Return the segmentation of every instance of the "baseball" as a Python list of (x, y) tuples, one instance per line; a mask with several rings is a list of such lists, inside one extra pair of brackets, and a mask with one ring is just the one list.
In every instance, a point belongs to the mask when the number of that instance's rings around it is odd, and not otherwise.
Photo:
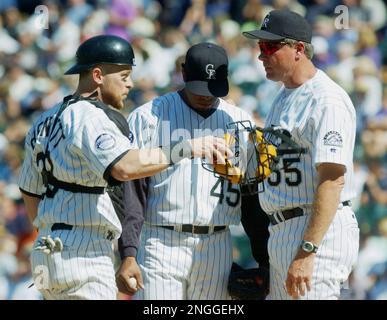
[(132, 289), (136, 289), (137, 287), (137, 282), (135, 277), (130, 277), (128, 281), (129, 287)]

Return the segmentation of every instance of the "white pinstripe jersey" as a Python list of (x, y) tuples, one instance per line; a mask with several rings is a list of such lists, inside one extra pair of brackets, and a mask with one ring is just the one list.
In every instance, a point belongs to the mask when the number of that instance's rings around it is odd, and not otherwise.
[[(55, 115), (60, 108), (60, 104), (55, 106), (43, 114), (35, 121), (26, 138), (25, 146), (26, 154), (19, 179), (19, 185), (21, 189), (35, 195), (42, 195), (45, 191), (41, 175), (38, 170), (36, 160), (37, 146), (40, 141), (44, 149), (45, 134), (39, 135), (44, 122), (48, 121), (55, 126), (49, 135), (50, 139), (49, 146), (50, 158), (53, 164), (53, 174), (56, 179), (70, 183), (93, 187), (98, 186), (106, 188), (107, 184), (103, 177), (106, 168), (130, 148), (129, 139), (123, 135), (117, 127), (106, 115), (104, 111), (85, 101), (78, 101), (68, 106), (60, 116), (60, 121), (55, 122)], [(117, 237), (121, 232), (121, 225), (116, 215), (111, 201), (107, 193), (101, 194), (74, 193), (60, 189), (53, 198), (46, 197), (40, 202), (37, 216), (33, 224), (38, 228), (42, 228), (46, 225), (62, 222), (72, 225), (107, 227), (114, 231)]]
[[(157, 225), (185, 224), (206, 225), (223, 225), (238, 224), (240, 220), (240, 210), (241, 196), (239, 186), (226, 182), (222, 182), (211, 173), (202, 168), (201, 159), (183, 160), (150, 178), (149, 183), (145, 221)], [(174, 92), (160, 97), (138, 108), (131, 113), (128, 119), (130, 129), (133, 134), (132, 141), (132, 148), (142, 148), (155, 147), (179, 141), (181, 137), (190, 139), (212, 134), (222, 137), (225, 131), (226, 125), (231, 122), (243, 120), (249, 120), (253, 123), (250, 116), (245, 112), (221, 99), (215, 112), (208, 117), (204, 118), (185, 104), (178, 93)]]
[(353, 154), (355, 139), (356, 116), (354, 107), (347, 93), (335, 83), (323, 72), (323, 71), (318, 70), (314, 77), (296, 89), (288, 89), (283, 86), (275, 99), (266, 120), (265, 127), (279, 126), (289, 131), (293, 139), (308, 151), (299, 158), (295, 155), (285, 155), (280, 164), (280, 168), (286, 168), (277, 172), (273, 172), (265, 182), (265, 191), (259, 195), (261, 206), (267, 213), (312, 204), (318, 183), (316, 166), (321, 163), (335, 163), (345, 165), (346, 169), (344, 189), (341, 193), (340, 200), (345, 201), (355, 197), (355, 190), (353, 186)]

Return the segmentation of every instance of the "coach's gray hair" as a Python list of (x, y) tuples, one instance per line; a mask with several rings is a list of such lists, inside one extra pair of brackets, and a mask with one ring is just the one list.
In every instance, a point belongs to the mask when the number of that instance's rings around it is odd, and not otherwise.
[[(308, 59), (311, 60), (313, 56), (314, 51), (313, 48), (312, 44), (304, 42), (303, 42), (305, 49), (305, 54)], [(284, 42), (291, 47), (294, 47), (295, 44), (299, 42), (299, 41), (291, 39), (284, 39)]]

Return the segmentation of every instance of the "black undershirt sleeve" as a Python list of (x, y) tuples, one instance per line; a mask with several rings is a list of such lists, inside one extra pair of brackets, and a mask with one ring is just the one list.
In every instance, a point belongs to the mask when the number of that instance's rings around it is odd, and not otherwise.
[(140, 234), (144, 220), (144, 216), (146, 205), (148, 178), (141, 179), (124, 182), (123, 185), (123, 215), (121, 219), (122, 229), (122, 234), (118, 241), (118, 245), (121, 258), (122, 259), (129, 256), (135, 257), (137, 253), (137, 249), (139, 245), (139, 240)]
[(259, 199), (257, 195), (242, 195), (242, 201), (241, 208), (242, 214), (241, 221), (244, 229), (250, 241), (251, 249), (254, 259), (258, 262), (259, 266), (269, 267), (269, 258), (268, 253), (267, 246), (269, 235), (268, 227), (270, 222), (266, 214), (261, 207), (259, 203)]

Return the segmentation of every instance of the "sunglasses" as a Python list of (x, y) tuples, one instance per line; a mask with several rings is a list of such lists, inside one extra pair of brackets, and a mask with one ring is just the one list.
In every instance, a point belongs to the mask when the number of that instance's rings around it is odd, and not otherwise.
[(274, 42), (270, 41), (271, 42), (265, 41), (260, 41), (258, 43), (261, 53), (268, 56), (272, 55), (277, 51), (283, 47), (285, 44), (286, 46), (286, 42), (282, 41), (278, 42)]

